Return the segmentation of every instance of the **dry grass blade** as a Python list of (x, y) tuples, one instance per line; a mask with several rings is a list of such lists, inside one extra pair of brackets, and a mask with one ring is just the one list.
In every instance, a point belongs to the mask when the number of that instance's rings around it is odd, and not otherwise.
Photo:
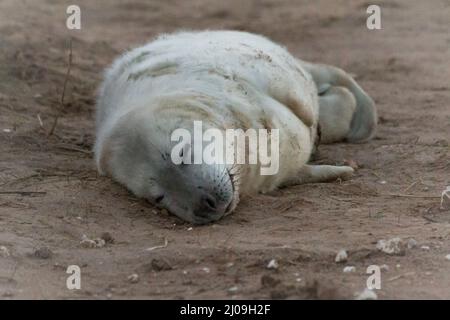
[[(64, 82), (63, 86), (63, 90), (61, 95), (60, 104), (60, 109), (58, 113), (62, 112), (62, 111), (64, 107), (64, 101), (66, 89), (68, 81), (70, 74), (72, 63), (72, 38), (70, 38), (69, 43), (69, 58), (67, 71)], [(52, 126), (49, 132), (48, 131), (48, 136), (54, 135), (53, 134), (56, 128), (58, 122), (59, 114), (57, 114), (54, 119)]]

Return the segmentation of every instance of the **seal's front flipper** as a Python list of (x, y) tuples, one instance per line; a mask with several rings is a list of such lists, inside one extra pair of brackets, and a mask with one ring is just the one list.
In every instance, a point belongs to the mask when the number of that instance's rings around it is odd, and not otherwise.
[(348, 166), (317, 165), (305, 165), (300, 171), (298, 177), (297, 176), (298, 183), (313, 183), (334, 181), (338, 179), (346, 180), (350, 178), (354, 173), (354, 169)]

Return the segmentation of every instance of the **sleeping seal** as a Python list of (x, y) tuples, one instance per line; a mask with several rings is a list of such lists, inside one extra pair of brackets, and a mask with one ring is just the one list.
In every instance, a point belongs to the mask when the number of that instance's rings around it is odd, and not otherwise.
[[(375, 132), (377, 118), (374, 103), (352, 78), (343, 71), (333, 67), (304, 62), (291, 56), (286, 49), (261, 36), (238, 31), (206, 31), (202, 32), (184, 32), (161, 36), (149, 44), (131, 51), (116, 60), (106, 74), (100, 89), (97, 103), (95, 157), (98, 170), (124, 185), (136, 195), (147, 199), (189, 222), (201, 224), (217, 220), (235, 209), (240, 197), (246, 194), (270, 191), (280, 186), (345, 178), (352, 174), (353, 169), (346, 166), (309, 165), (308, 162), (318, 139), (318, 127), (321, 127), (323, 142), (346, 141), (357, 142), (369, 139)], [(174, 146), (171, 136), (175, 130), (182, 128), (192, 133), (193, 121), (201, 121), (204, 129), (214, 129), (222, 132), (231, 129), (264, 129), (278, 133), (279, 170), (274, 175), (261, 175), (261, 162), (253, 163), (228, 164), (224, 162), (188, 164), (184, 162), (176, 164), (171, 157)], [(269, 135), (269, 143), (275, 144), (273, 136)], [(249, 150), (245, 145), (241, 151), (248, 154)]]

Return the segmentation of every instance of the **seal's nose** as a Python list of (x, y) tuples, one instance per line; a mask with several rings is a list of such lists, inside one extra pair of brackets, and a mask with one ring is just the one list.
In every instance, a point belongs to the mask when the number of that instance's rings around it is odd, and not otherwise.
[(199, 199), (198, 205), (197, 206), (193, 213), (197, 217), (205, 219), (211, 219), (211, 221), (216, 219), (217, 217), (222, 215), (220, 211), (221, 211), (218, 207), (218, 203), (217, 199), (213, 196), (208, 194), (203, 194)]
[(201, 200), (202, 204), (202, 206), (210, 210), (215, 211), (217, 210), (217, 202), (215, 198), (209, 195), (204, 195)]

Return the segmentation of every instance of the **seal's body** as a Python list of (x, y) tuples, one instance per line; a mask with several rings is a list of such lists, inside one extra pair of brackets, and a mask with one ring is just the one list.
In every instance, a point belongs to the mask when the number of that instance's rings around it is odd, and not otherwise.
[[(336, 122), (339, 128), (325, 131), (330, 132), (327, 141), (341, 140), (351, 133), (353, 128), (357, 129), (355, 141), (366, 139), (373, 134), (376, 123), (374, 108), (357, 105), (358, 99), (353, 98), (354, 89), (359, 92), (360, 87), (344, 89), (341, 81), (324, 76), (320, 67), (295, 59), (283, 48), (263, 37), (243, 32), (227, 31), (209, 31), (193, 33), (178, 33), (164, 36), (119, 58), (107, 72), (99, 94), (97, 109), (97, 136), (95, 148), (96, 163), (100, 172), (109, 175), (126, 186), (138, 196), (147, 198), (186, 220), (196, 223), (204, 223), (216, 220), (234, 209), (241, 194), (270, 191), (279, 186), (295, 183), (329, 180), (348, 175), (353, 171), (350, 167), (314, 166), (307, 165), (317, 137), (318, 125), (334, 127)], [(173, 144), (170, 140), (171, 133), (178, 128), (192, 129), (192, 121), (202, 121), (204, 129), (215, 128), (223, 131), (227, 129), (279, 129), (279, 172), (274, 175), (260, 175), (260, 164), (245, 164), (236, 166), (195, 164), (174, 165), (170, 157)], [(353, 123), (357, 113), (370, 112), (375, 124)], [(326, 104), (327, 116), (319, 120), (320, 103)], [(340, 108), (332, 109), (333, 102), (344, 104)], [(344, 113), (342, 124), (338, 122), (340, 112)], [(369, 131), (361, 133), (365, 127), (370, 127)]]

